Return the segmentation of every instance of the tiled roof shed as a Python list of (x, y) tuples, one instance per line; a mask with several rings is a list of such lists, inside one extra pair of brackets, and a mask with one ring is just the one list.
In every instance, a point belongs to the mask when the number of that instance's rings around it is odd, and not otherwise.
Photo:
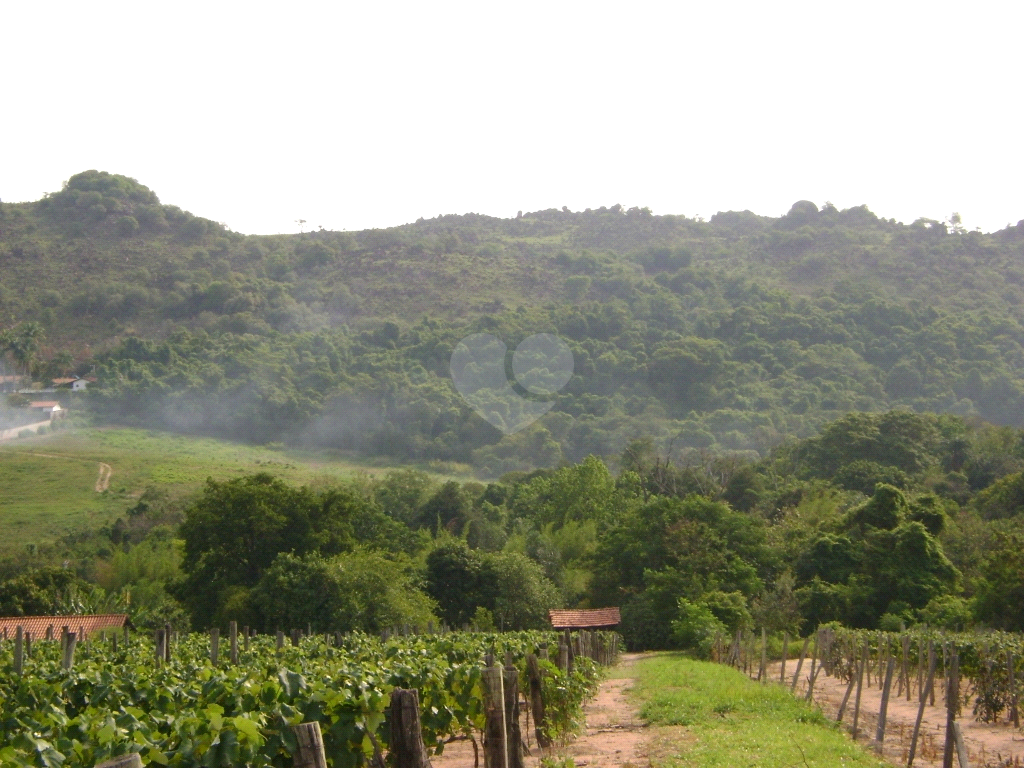
[(620, 612), (618, 607), (611, 608), (568, 610), (549, 610), (549, 618), (554, 629), (599, 629), (616, 627), (620, 622)]
[(64, 626), (68, 627), (69, 632), (84, 632), (86, 637), (93, 635), (104, 630), (120, 629), (129, 624), (127, 614), (102, 614), (96, 615), (40, 616), (0, 617), (0, 637), (11, 638), (15, 636), (17, 627), (21, 626), (24, 632), (31, 633), (32, 640), (45, 639), (48, 629), (52, 627), (52, 637), (59, 640)]

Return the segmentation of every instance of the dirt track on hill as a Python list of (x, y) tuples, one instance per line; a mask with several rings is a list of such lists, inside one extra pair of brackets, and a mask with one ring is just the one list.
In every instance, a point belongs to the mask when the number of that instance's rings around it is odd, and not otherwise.
[[(108, 489), (112, 473), (112, 469), (111, 465), (101, 462), (97, 462), (99, 467), (99, 473), (94, 488), (95, 492), (102, 493)], [(62, 459), (74, 461), (80, 461), (88, 463), (94, 463), (89, 460), (71, 456), (33, 452), (23, 452), (24, 454), (38, 457), (49, 458)]]

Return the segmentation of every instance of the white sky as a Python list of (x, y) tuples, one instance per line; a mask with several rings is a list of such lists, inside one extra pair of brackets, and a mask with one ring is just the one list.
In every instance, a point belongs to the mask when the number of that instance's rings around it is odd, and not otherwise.
[(841, 208), (864, 203), (880, 215), (908, 222), (921, 216), (942, 219), (959, 210), (967, 227), (991, 231), (1024, 218), (1020, 140), (1020, 40), (1024, 3), (875, 3), (409, 3), (34, 3), (5, 1), (0, 6), (0, 200), (36, 200), (79, 171), (93, 168), (133, 176), (168, 202), (247, 233), (297, 232), (297, 218), (332, 230), (391, 226), (442, 213), (479, 212), (499, 216), (551, 207), (648, 206), (656, 213), (710, 214), (732, 208), (779, 216), (797, 199), (830, 200)]

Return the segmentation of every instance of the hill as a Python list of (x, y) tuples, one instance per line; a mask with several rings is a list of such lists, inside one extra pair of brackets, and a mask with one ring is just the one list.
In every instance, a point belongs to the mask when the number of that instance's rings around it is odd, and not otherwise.
[[(403, 459), (472, 461), (485, 475), (578, 459), (590, 453), (617, 455), (630, 438), (646, 433), (673, 450), (765, 451), (790, 436), (805, 436), (850, 410), (881, 411), (894, 407), (951, 412), (1021, 426), (1024, 386), (1024, 223), (990, 234), (963, 231), (956, 220), (903, 223), (877, 218), (864, 206), (843, 210), (801, 201), (780, 219), (724, 211), (705, 221), (616, 206), (581, 212), (544, 210), (508, 220), (478, 215), (443, 216), (385, 230), (248, 237), (159, 201), (152, 191), (129, 178), (92, 171), (72, 177), (64, 189), (36, 203), (0, 205), (0, 316), (15, 337), (27, 322), (38, 323), (46, 338), (30, 361), (38, 376), (95, 369), (100, 382), (90, 407), (104, 421), (253, 441), (351, 449)], [(458, 341), (477, 331), (498, 336), (511, 348), (528, 335), (553, 332), (567, 341), (575, 358), (575, 375), (542, 421), (506, 439), (471, 410), (452, 387), (448, 365)]]

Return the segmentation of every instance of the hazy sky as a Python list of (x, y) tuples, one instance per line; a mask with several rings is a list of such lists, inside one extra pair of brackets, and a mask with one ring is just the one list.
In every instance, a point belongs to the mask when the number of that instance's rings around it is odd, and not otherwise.
[(905, 221), (960, 212), (967, 227), (992, 231), (1023, 218), (1019, 42), (1024, 5), (1007, 3), (809, 3), (278, 3), (3, 3), (0, 42), (3, 77), (0, 129), (0, 200), (36, 200), (77, 172), (92, 168), (133, 176), (168, 202), (247, 233), (297, 232), (300, 217), (311, 227), (348, 230), (395, 225), (443, 213), (479, 212), (499, 216), (552, 207), (649, 206), (655, 213), (710, 214), (736, 208), (779, 216), (798, 198), (845, 207), (865, 203), (879, 215)]

